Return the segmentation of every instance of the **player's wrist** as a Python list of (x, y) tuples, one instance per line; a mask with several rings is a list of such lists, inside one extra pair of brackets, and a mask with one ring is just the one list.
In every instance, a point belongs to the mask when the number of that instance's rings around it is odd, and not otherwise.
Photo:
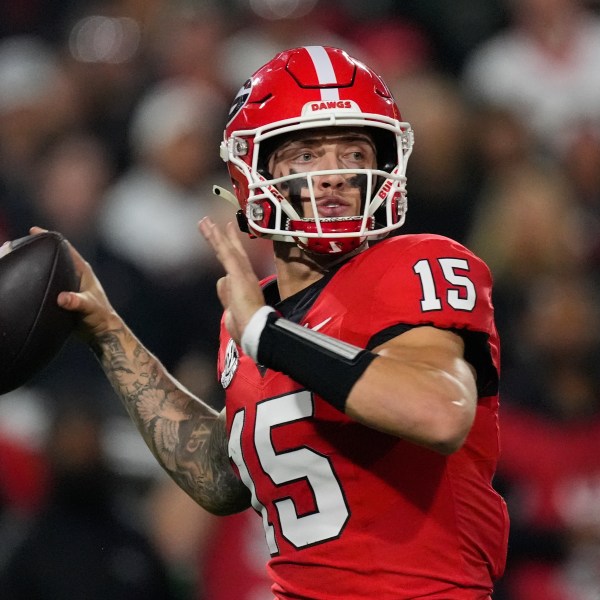
[(258, 309), (253, 315), (246, 326), (243, 332), (240, 340), (240, 344), (244, 353), (252, 358), (257, 363), (258, 348), (261, 335), (266, 325), (268, 316), (272, 313), (277, 312), (271, 306), (265, 305)]
[(94, 320), (89, 317), (84, 318), (78, 329), (78, 334), (82, 340), (90, 346), (96, 355), (104, 354), (105, 351), (110, 351), (115, 336), (120, 335), (129, 329), (121, 317), (114, 311), (110, 311), (101, 316), (96, 314)]

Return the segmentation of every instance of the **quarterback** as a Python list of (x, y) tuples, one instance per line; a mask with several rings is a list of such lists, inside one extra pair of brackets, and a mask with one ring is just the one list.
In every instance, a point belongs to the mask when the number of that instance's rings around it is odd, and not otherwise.
[(226, 272), (216, 288), (224, 310), (217, 372), (227, 398), (221, 415), (184, 389), (141, 344), (113, 309), (89, 266), (76, 251), (72, 251), (83, 279), (79, 293), (61, 292), (58, 304), (81, 314), (81, 329), (152, 452), (166, 471), (199, 504), (216, 514), (232, 514), (252, 507), (263, 520), (274, 596), (279, 599), (487, 600), (504, 568), (508, 531), (507, 507), (491, 485), (498, 457), (499, 340), (494, 323), (490, 270), (462, 244), (435, 234), (399, 235), (407, 210), (405, 171), (414, 137), (384, 82), (369, 68), (339, 49), (313, 46), (284, 51), (250, 77), (234, 99), (220, 148), (234, 190), (214, 189), (237, 207), (237, 226), (248, 235), (273, 240), (276, 274), (259, 282), (232, 223), (223, 231), (207, 217), (198, 226)]

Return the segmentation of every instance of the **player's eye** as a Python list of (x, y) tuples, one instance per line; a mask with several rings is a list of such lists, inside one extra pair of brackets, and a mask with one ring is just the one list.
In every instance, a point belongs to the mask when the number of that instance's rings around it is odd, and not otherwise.
[(314, 154), (312, 152), (308, 151), (302, 151), (296, 158), (296, 160), (300, 162), (309, 162), (314, 158)]
[(361, 167), (365, 166), (368, 159), (366, 153), (361, 149), (352, 149), (345, 152), (343, 156), (343, 162), (349, 165), (357, 166)]

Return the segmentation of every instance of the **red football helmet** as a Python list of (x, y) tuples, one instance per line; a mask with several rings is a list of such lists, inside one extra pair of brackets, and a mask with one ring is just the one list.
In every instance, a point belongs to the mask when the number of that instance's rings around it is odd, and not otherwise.
[[(403, 224), (406, 210), (405, 172), (414, 139), (409, 124), (401, 121), (400, 113), (389, 90), (378, 75), (342, 50), (329, 47), (309, 46), (284, 51), (256, 72), (238, 92), (231, 107), (221, 147), (221, 157), (227, 164), (239, 207), (238, 220), (242, 229), (251, 235), (292, 242), (309, 251), (321, 254), (338, 254), (352, 251), (368, 238), (380, 239)], [(276, 136), (309, 129), (324, 127), (362, 128), (371, 135), (376, 149), (377, 167), (372, 169), (343, 169), (302, 173), (311, 202), (315, 205), (313, 177), (332, 173), (365, 175), (367, 181), (361, 216), (333, 218), (303, 218), (277, 187), (298, 174), (273, 180), (266, 167), (265, 145), (272, 150), (277, 143)], [(225, 190), (216, 187), (216, 193), (227, 194)]]

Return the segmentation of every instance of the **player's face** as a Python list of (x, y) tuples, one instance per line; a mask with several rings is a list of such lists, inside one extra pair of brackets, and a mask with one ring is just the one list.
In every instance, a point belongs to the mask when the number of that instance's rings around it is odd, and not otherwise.
[[(294, 138), (283, 143), (269, 159), (269, 170), (274, 178), (301, 173), (327, 170), (332, 171), (339, 169), (362, 169), (373, 168), (377, 165), (374, 143), (369, 135), (357, 130), (348, 130), (329, 132), (322, 130), (310, 132), (305, 132)], [(331, 173), (312, 177), (317, 209), (320, 217), (347, 217), (361, 214), (361, 205), (366, 191), (367, 175), (358, 173)], [(280, 185), (279, 190), (305, 218), (314, 218), (307, 179), (299, 178)]]

